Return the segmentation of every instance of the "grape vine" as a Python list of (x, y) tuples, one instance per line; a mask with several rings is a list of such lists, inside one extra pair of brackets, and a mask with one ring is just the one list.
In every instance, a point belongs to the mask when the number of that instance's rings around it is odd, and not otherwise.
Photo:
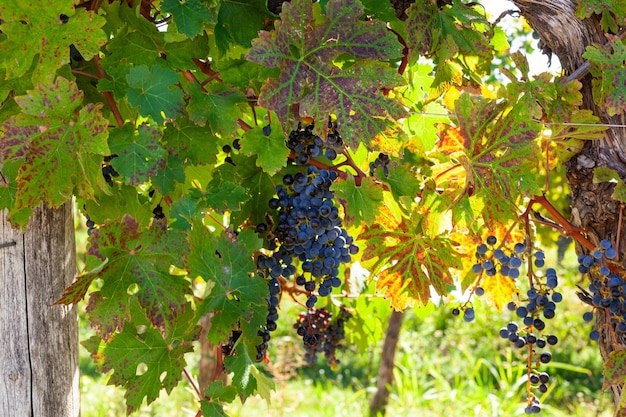
[[(342, 348), (374, 346), (380, 337), (381, 318), (363, 297), (399, 311), (428, 305), (434, 297), (453, 306), (451, 313), (471, 326), (483, 302), (514, 316), (501, 328), (499, 336), (526, 359), (527, 392), (519, 407), (529, 414), (538, 413), (554, 379), (546, 370), (559, 339), (550, 322), (564, 307), (563, 273), (539, 244), (561, 235), (576, 241), (581, 280), (578, 296), (588, 307), (581, 320), (594, 324), (589, 337), (610, 352), (605, 364), (606, 386), (623, 387), (626, 322), (626, 290), (622, 226), (626, 198), (621, 143), (624, 106), (624, 41), (625, 11), (616, 0), (583, 0), (563, 19), (581, 30), (599, 30), (580, 38), (593, 42), (565, 64), (587, 60), (580, 68), (565, 68), (570, 76), (533, 75), (524, 53), (512, 51), (501, 18), (491, 19), (479, 2), (444, 1), (386, 2), (347, 0), (271, 2), (131, 1), (61, 0), (34, 12), (28, 3), (10, 2), (0, 5), (0, 205), (12, 226), (25, 230), (36, 206), (58, 207), (73, 200), (84, 216), (88, 234), (85, 267), (56, 303), (86, 303), (86, 317), (95, 335), (83, 343), (102, 372), (111, 372), (110, 382), (125, 389), (128, 414), (186, 380), (198, 395), (199, 415), (225, 415), (224, 404), (259, 393), (269, 400), (274, 383), (259, 369), (273, 363), (274, 335), (289, 331), (301, 338), (306, 363), (314, 367), (322, 354), (332, 369), (340, 368)], [(217, 370), (210, 385), (200, 389), (187, 371), (204, 316), (211, 319), (201, 342), (215, 346)], [(552, 33), (530, 17), (549, 51)], [(293, 305), (300, 309), (297, 318), (283, 314)], [(521, 15), (533, 14), (520, 1)], [(284, 319), (296, 323), (281, 330)], [(223, 372), (232, 376), (224, 386)]]

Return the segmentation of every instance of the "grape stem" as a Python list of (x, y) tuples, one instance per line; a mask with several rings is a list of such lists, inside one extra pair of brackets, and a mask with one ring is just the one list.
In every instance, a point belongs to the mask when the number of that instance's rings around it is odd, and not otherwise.
[(532, 206), (535, 204), (539, 204), (549, 212), (555, 222), (562, 227), (563, 233), (575, 239), (579, 243), (591, 251), (595, 250), (596, 246), (583, 235), (583, 230), (575, 226), (570, 222), (548, 201), (544, 195), (539, 196), (535, 196), (530, 200), (526, 210), (521, 216), (522, 218), (527, 219), (532, 211)]
[[(124, 124), (124, 120), (110, 91), (103, 91), (102, 93), (110, 108), (115, 118), (117, 124), (119, 128), (122, 128)], [(98, 74), (97, 77), (99, 79), (105, 79), (106, 75), (104, 71), (99, 64), (101, 58), (97, 55), (94, 55), (93, 59)]]
[(188, 372), (186, 368), (183, 368), (183, 372), (186, 378), (194, 390), (199, 400), (200, 398), (201, 400), (202, 396), (197, 385), (194, 380)]

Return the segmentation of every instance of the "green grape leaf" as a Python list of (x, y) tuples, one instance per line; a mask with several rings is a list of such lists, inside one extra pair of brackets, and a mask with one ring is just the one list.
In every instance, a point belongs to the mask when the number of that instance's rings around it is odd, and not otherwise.
[(203, 216), (202, 210), (199, 205), (199, 199), (194, 196), (185, 196), (175, 201), (170, 208), (170, 215), (171, 219), (175, 220), (170, 226), (175, 229), (180, 230), (186, 230), (190, 228), (195, 218), (202, 218)]
[(38, 205), (42, 200), (54, 207), (60, 206), (75, 194), (82, 198), (92, 198), (95, 189), (104, 189), (106, 185), (101, 175), (101, 156), (110, 153), (106, 144), (108, 123), (100, 113), (101, 105), (87, 104), (76, 113), (83, 96), (74, 83), (59, 76), (53, 85), (39, 85), (36, 90), (28, 90), (28, 95), (15, 97), (15, 100), (23, 110), (22, 114), (11, 117), (2, 126), (4, 132), (0, 139), (0, 161), (23, 160), (18, 173), (14, 204), (9, 215)]
[(256, 162), (257, 166), (270, 175), (273, 175), (282, 168), (286, 166), (287, 161), (290, 151), (285, 144), (285, 137), (281, 129), (272, 129), (269, 136), (264, 135), (263, 130), (259, 125), (253, 129), (246, 132), (241, 143), (242, 148), (241, 151), (248, 155), (257, 155)]
[(246, 89), (250, 89), (258, 96), (265, 81), (269, 78), (277, 78), (280, 72), (276, 69), (270, 69), (253, 62), (247, 60), (243, 57), (234, 59), (223, 59), (215, 63), (212, 68), (220, 73), (220, 77), (224, 83), (231, 84)]
[(208, 128), (198, 126), (186, 119), (179, 118), (175, 123), (167, 123), (164, 134), (163, 141), (169, 152), (183, 160), (187, 160), (192, 164), (211, 164), (215, 163), (218, 150), (218, 143)]
[(591, 64), (590, 72), (594, 77), (592, 81), (594, 101), (600, 106), (605, 108), (610, 116), (626, 111), (626, 67), (623, 65), (626, 60), (626, 45), (618, 37), (610, 42), (610, 46), (613, 50), (608, 50), (601, 46), (590, 45), (583, 55)]
[(266, 28), (266, 24), (275, 18), (268, 10), (266, 4), (266, 0), (248, 0), (244, 1), (226, 0), (221, 0), (215, 32), (216, 43), (221, 54), (225, 54), (230, 46), (235, 43), (249, 49), (252, 39), (256, 38), (259, 31)]
[(461, 255), (453, 248), (452, 243), (447, 237), (441, 235), (433, 237), (425, 236), (421, 229), (421, 222), (404, 219), (396, 227), (388, 228), (381, 222), (367, 227), (358, 239), (368, 242), (361, 259), (365, 262), (373, 260), (372, 270), (378, 277), (376, 284), (377, 291), (384, 292), (386, 298), (391, 298), (391, 303), (394, 308), (401, 310), (416, 303), (426, 305), (430, 299), (430, 288), (433, 287), (439, 295), (446, 295), (449, 289), (454, 283), (450, 268), (462, 268)]
[[(199, 307), (199, 314), (215, 313), (208, 335), (209, 341), (216, 344), (227, 339), (234, 326), (240, 326), (246, 339), (256, 337), (257, 330), (266, 322), (267, 306), (265, 299), (268, 293), (267, 283), (260, 277), (251, 275), (256, 270), (251, 254), (262, 246), (258, 238), (233, 241), (224, 233), (220, 234), (212, 233), (197, 220), (194, 224), (190, 235), (191, 251), (187, 259), (187, 265), (191, 276), (200, 276), (209, 283), (210, 291)], [(239, 235), (254, 234), (251, 230), (244, 230)], [(254, 240), (254, 245), (244, 244)]]
[(148, 405), (158, 398), (161, 389), (165, 389), (168, 394), (176, 387), (182, 378), (183, 371), (186, 365), (185, 354), (194, 350), (192, 343), (199, 335), (199, 328), (196, 324), (195, 317), (191, 308), (187, 308), (185, 314), (179, 318), (176, 326), (168, 336), (164, 337), (161, 331), (152, 327), (145, 317), (143, 310), (135, 302), (131, 302), (131, 313), (132, 323), (125, 323), (122, 332), (115, 334), (102, 350), (102, 372), (113, 371), (108, 382), (124, 388), (128, 415), (140, 408), (144, 398)]
[(226, 163), (219, 166), (214, 172), (214, 177), (208, 185), (208, 189), (220, 189), (222, 183), (230, 182), (241, 186), (245, 188), (249, 197), (242, 205), (241, 210), (233, 212), (231, 216), (231, 225), (236, 227), (248, 220), (255, 224), (265, 221), (265, 214), (268, 210), (268, 202), (275, 194), (275, 183), (273, 178), (258, 168), (257, 167), (254, 157), (248, 157), (241, 153), (237, 154), (233, 153), (231, 156), (236, 166)]
[(174, 119), (183, 113), (184, 103), (182, 99), (184, 93), (177, 87), (172, 88), (179, 80), (179, 75), (175, 72), (162, 67), (158, 65), (154, 65), (149, 69), (144, 65), (131, 68), (126, 78), (129, 86), (127, 93), (128, 100), (132, 106), (140, 106), (140, 114), (143, 116), (150, 116), (159, 124), (163, 123), (165, 117)]
[(370, 225), (376, 221), (376, 215), (383, 201), (383, 191), (381, 187), (375, 183), (373, 179), (369, 177), (364, 178), (359, 186), (357, 186), (353, 177), (348, 173), (348, 179), (337, 181), (332, 187), (332, 191), (334, 191), (337, 199), (345, 205), (346, 209), (345, 220), (349, 223), (353, 223), (357, 226), (363, 222)]
[(421, 184), (419, 180), (409, 170), (407, 164), (401, 164), (391, 168), (387, 177), (382, 177), (382, 181), (388, 184), (393, 196), (397, 199), (402, 196), (409, 196), (414, 197), (419, 193)]
[(259, 370), (256, 366), (252, 366), (250, 369), (252, 375), (256, 381), (256, 393), (262, 398), (269, 404), (271, 397), (271, 392), (276, 390), (275, 384), (272, 379), (271, 379)]
[(161, 194), (166, 195), (170, 194), (174, 189), (177, 183), (185, 183), (185, 175), (183, 161), (179, 157), (172, 155), (168, 155), (167, 161), (164, 165), (151, 180), (152, 184), (156, 187)]
[(146, 65), (151, 68), (154, 64), (168, 68), (173, 71), (180, 71), (188, 69), (197, 69), (191, 57), (204, 58), (208, 56), (209, 50), (208, 36), (203, 34), (192, 39), (187, 39), (177, 42), (166, 42), (167, 33), (160, 32), (155, 25), (143, 17), (140, 11), (141, 3), (137, 3), (131, 8), (125, 3), (119, 7), (103, 6), (107, 11), (107, 21), (118, 20), (124, 23), (118, 35), (113, 37), (107, 44), (106, 48), (109, 53), (101, 62), (102, 68), (108, 73), (120, 64), (134, 66)]
[(2, 16), (2, 33), (6, 36), (0, 43), (0, 68), (6, 69), (6, 78), (16, 78), (25, 74), (35, 62), (33, 81), (52, 81), (57, 70), (63, 66), (69, 64), (69, 50), (72, 43), (86, 60), (90, 60), (108, 40), (101, 28), (105, 22), (104, 18), (84, 8), (75, 8), (73, 0), (62, 0), (45, 3), (33, 1), (4, 0), (0, 6), (0, 16)]
[[(364, 8), (357, 0), (329, 0), (326, 10), (326, 16), (315, 16), (312, 2), (305, 0), (296, 0), (283, 6), (280, 21), (275, 22), (276, 30), (272, 32), (260, 32), (258, 39), (254, 40), (247, 59), (270, 68), (280, 68), (280, 77), (268, 79), (262, 90), (259, 99), (260, 104), (276, 112), (285, 132), (291, 131), (293, 110), (297, 106), (296, 117), (306, 116), (322, 122), (316, 124), (316, 132), (324, 137), (324, 123), (330, 114), (335, 114), (341, 123), (344, 140), (356, 149), (359, 143), (368, 140), (387, 127), (388, 122), (404, 116), (405, 112), (398, 102), (384, 96), (383, 89), (400, 85), (405, 81), (385, 61), (401, 57), (401, 49), (396, 37), (380, 22), (359, 20)], [(352, 59), (347, 57), (357, 58), (356, 63), (351, 63)]]
[(253, 374), (252, 369), (255, 367), (253, 362), (244, 343), (239, 343), (236, 347), (236, 354), (225, 357), (224, 364), (228, 371), (233, 372), (232, 383), (241, 397), (246, 398), (254, 394), (257, 388), (257, 381)]
[(101, 290), (91, 294), (89, 304), (87, 309), (92, 326), (103, 339), (107, 340), (113, 332), (122, 330), (123, 323), (130, 318), (130, 300), (137, 299), (148, 319), (154, 327), (161, 329), (166, 333), (174, 327), (179, 315), (183, 314), (188, 307), (185, 297), (191, 293), (189, 281), (182, 276), (170, 275), (170, 266), (181, 266), (181, 259), (188, 250), (185, 235), (177, 231), (166, 229), (155, 220), (150, 230), (142, 230), (134, 219), (127, 216), (120, 222), (110, 222), (95, 229), (90, 238), (91, 245), (88, 250), (88, 254), (109, 262), (98, 273), (98, 279), (102, 280)]
[(183, 34), (189, 38), (193, 38), (197, 35), (202, 33), (205, 23), (214, 23), (213, 16), (208, 7), (207, 3), (201, 0), (164, 0), (161, 4), (161, 11), (171, 14), (179, 33)]
[(600, 23), (603, 31), (611, 33), (619, 33), (619, 27), (623, 27), (626, 22), (626, 3), (620, 0), (579, 0), (577, 5), (576, 16), (581, 19), (587, 18), (593, 15), (601, 16)]
[(231, 403), (235, 400), (237, 393), (236, 389), (232, 385), (224, 386), (222, 381), (218, 380), (211, 383), (205, 393), (205, 397), (201, 401), (202, 417), (227, 417), (221, 402)]
[[(427, 0), (419, 0), (410, 6), (407, 12), (408, 18), (406, 22), (407, 45), (412, 45), (409, 51), (409, 59), (414, 62), (420, 54), (433, 59), (435, 66), (435, 79), (433, 83), (433, 88), (437, 88), (443, 84), (452, 83), (458, 85), (463, 84), (463, 75), (469, 77), (475, 72), (486, 74), (490, 72), (493, 53), (493, 48), (490, 37), (493, 35), (489, 31), (491, 27), (482, 10), (475, 9), (466, 4), (456, 2), (439, 7), (438, 3)], [(466, 59), (474, 56), (478, 59)]]
[(84, 201), (85, 211), (90, 214), (90, 218), (97, 224), (104, 224), (109, 219), (121, 219), (128, 215), (137, 221), (140, 226), (144, 227), (148, 226), (153, 216), (149, 205), (144, 202), (140, 201), (136, 188), (128, 185), (121, 184), (117, 184), (105, 192), (99, 192), (94, 195), (94, 198)]
[(190, 84), (185, 88), (191, 97), (187, 108), (190, 120), (200, 126), (207, 126), (214, 135), (231, 136), (238, 126), (237, 121), (241, 114), (240, 105), (246, 103), (246, 98), (237, 90), (229, 87), (221, 83), (212, 83), (204, 89), (197, 84)]
[(118, 156), (112, 159), (111, 164), (116, 171), (127, 180), (130, 185), (137, 185), (147, 180), (152, 176), (156, 175), (159, 169), (165, 162), (166, 152), (160, 144), (159, 141), (163, 133), (158, 129), (147, 124), (142, 124), (135, 130), (132, 124), (128, 123), (121, 128), (117, 129), (111, 129), (109, 140), (110, 152)]
[(208, 206), (216, 210), (221, 211), (227, 210), (234, 211), (239, 210), (244, 203), (250, 198), (245, 188), (230, 182), (223, 182), (216, 188), (209, 188), (204, 198)]

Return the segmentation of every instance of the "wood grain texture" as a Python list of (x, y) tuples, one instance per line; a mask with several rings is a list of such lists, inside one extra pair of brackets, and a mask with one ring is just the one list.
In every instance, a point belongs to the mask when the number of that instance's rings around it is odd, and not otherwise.
[(10, 227), (5, 212), (0, 212), (0, 244), (6, 242), (17, 242), (14, 246), (0, 248), (0, 382), (0, 415), (4, 417), (37, 417), (41, 416), (76, 417), (80, 414), (78, 351), (78, 325), (75, 307), (51, 306), (75, 277), (75, 248), (72, 204), (67, 204), (57, 210), (42, 208), (37, 209), (24, 235)]

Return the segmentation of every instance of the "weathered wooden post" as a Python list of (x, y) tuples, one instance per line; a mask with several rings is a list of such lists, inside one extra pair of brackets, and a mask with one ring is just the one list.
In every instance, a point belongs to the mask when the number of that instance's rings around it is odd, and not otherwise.
[(41, 208), (36, 209), (25, 233), (13, 229), (8, 222), (6, 211), (0, 212), (0, 417), (78, 417), (80, 413), (77, 315), (75, 306), (52, 305), (61, 295), (65, 287), (72, 282), (76, 271), (73, 214), (72, 204), (68, 203), (59, 209)]

